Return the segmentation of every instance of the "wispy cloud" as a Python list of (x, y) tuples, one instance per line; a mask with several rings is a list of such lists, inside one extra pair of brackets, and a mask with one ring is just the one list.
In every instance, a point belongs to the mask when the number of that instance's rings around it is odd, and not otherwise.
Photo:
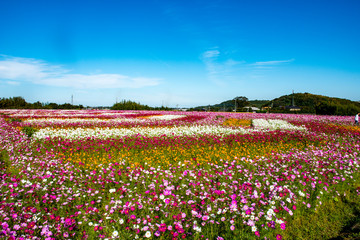
[(6, 81), (5, 83), (9, 85), (16, 85), (14, 86), (19, 85), (21, 84), (19, 82), (11, 81)]
[(202, 57), (202, 61), (203, 61), (206, 67), (207, 73), (208, 71), (208, 76), (212, 81), (216, 82), (216, 76), (220, 70), (219, 64), (216, 61), (220, 53), (218, 50), (208, 50), (203, 53), (201, 57)]
[(216, 58), (215, 59), (220, 55), (220, 51), (216, 50), (207, 50), (209, 51), (205, 51), (202, 55), (203, 59), (206, 60), (212, 59)]
[(282, 60), (268, 61), (256, 62), (250, 65), (257, 66), (272, 66), (288, 63), (292, 62), (296, 59), (290, 59), (288, 60)]
[(0, 79), (6, 80), (8, 83), (15, 84), (25, 81), (43, 85), (65, 87), (69, 87), (81, 89), (115, 88), (139, 88), (158, 85), (161, 79), (156, 78), (138, 77), (133, 77), (117, 74), (81, 74), (73, 73), (69, 70), (61, 66), (53, 65), (37, 59), (13, 57), (2, 55), (0, 61)]
[(206, 68), (209, 80), (220, 86), (222, 86), (226, 85), (227, 80), (232, 77), (232, 75), (233, 67), (239, 64), (245, 63), (242, 61), (236, 61), (232, 59), (220, 59), (221, 55), (221, 52), (217, 49), (212, 49), (206, 51), (202, 53), (201, 58)]
[(237, 61), (230, 57), (234, 53), (224, 52), (220, 51), (217, 47), (206, 51), (201, 54), (201, 59), (205, 66), (207, 71), (208, 79), (219, 86), (224, 86), (231, 82), (245, 80), (249, 78), (261, 78), (266, 77), (268, 73), (267, 71), (272, 69), (279, 68), (296, 60), (295, 59), (279, 60), (263, 61), (259, 61), (251, 63), (247, 63), (246, 61)]

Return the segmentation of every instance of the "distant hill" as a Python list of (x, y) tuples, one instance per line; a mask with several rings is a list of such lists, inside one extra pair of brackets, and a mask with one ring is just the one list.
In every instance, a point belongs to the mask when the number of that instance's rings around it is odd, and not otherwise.
[[(271, 112), (288, 112), (290, 107), (293, 105), (301, 108), (300, 113), (308, 113), (324, 115), (354, 115), (360, 112), (360, 103), (346, 99), (330, 97), (326, 96), (318, 95), (307, 93), (297, 93), (293, 94), (285, 95), (268, 102), (264, 104), (263, 107), (271, 107)], [(291, 103), (294, 101), (294, 104)]]
[[(217, 104), (205, 106), (199, 106), (191, 109), (189, 110), (198, 111), (208, 110), (213, 111), (225, 111), (230, 112), (234, 110), (235, 108), (235, 101), (232, 99)], [(260, 108), (265, 104), (271, 101), (269, 100), (248, 100), (246, 106), (248, 106)], [(240, 108), (240, 110), (238, 109), (240, 112), (241, 110)]]
[[(264, 108), (266, 109), (262, 111), (266, 111), (282, 113), (287, 113), (294, 112), (290, 110), (296, 109), (298, 113), (306, 113), (324, 115), (355, 115), (356, 113), (360, 113), (360, 102), (352, 101), (347, 99), (337, 98), (319, 95), (308, 93), (295, 93), (293, 94), (286, 95), (270, 100), (249, 100), (246, 106), (256, 107), (261, 109)], [(201, 106), (190, 109), (196, 111), (233, 111), (235, 107), (235, 101), (232, 99), (217, 104), (205, 106)], [(246, 111), (243, 109), (237, 109), (241, 111)]]

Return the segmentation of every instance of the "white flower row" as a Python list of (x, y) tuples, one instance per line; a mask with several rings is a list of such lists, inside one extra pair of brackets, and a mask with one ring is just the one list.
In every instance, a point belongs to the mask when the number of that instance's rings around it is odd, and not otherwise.
[[(250, 133), (254, 131), (279, 130), (307, 130), (303, 127), (295, 126), (283, 120), (276, 120), (254, 119), (253, 122), (254, 129), (230, 128), (221, 126), (207, 125), (182, 126), (166, 127), (158, 127), (154, 128), (148, 127), (118, 128), (88, 128), (66, 129), (58, 129), (49, 127), (41, 129), (33, 135), (33, 139), (42, 139), (48, 137), (59, 137), (67, 139), (74, 139), (94, 137), (103, 139), (110, 138), (121, 138), (127, 136), (141, 135), (142, 136), (152, 137), (165, 135), (168, 136), (185, 136), (209, 134), (221, 135), (238, 134), (243, 134)], [(58, 121), (84, 121), (84, 119), (46, 119), (49, 121), (54, 121), (54, 123)], [(141, 121), (141, 119), (136, 120), (134, 119), (127, 119), (117, 118), (110, 121)], [(96, 119), (86, 119), (86, 121), (108, 121), (110, 120)], [(28, 121), (39, 121), (40, 119), (30, 120)]]
[(147, 117), (147, 119), (162, 120), (170, 120), (182, 118), (186, 116), (187, 115), (157, 115), (153, 116)]
[(124, 122), (143, 122), (147, 120), (170, 120), (182, 118), (186, 116), (187, 115), (155, 115), (157, 116), (152, 116), (144, 118), (109, 118), (111, 119), (96, 118), (46, 118), (28, 119), (23, 122), (34, 124), (39, 123), (39, 124), (44, 123), (52, 123), (56, 124), (69, 123), (90, 123), (111, 122), (117, 123)]
[(220, 135), (239, 134), (244, 134), (252, 131), (241, 128), (235, 129), (218, 126), (181, 126), (179, 127), (163, 127), (165, 128), (136, 127), (128, 129), (126, 128), (93, 128), (61, 129), (47, 128), (43, 128), (36, 132), (33, 136), (34, 139), (43, 139), (49, 137), (59, 137), (67, 139), (74, 139), (94, 137), (102, 139), (113, 138), (121, 138), (127, 136), (131, 136), (138, 135), (150, 137), (160, 136), (164, 135), (169, 136), (187, 136), (196, 135), (211, 134)]
[(270, 120), (262, 119), (254, 119), (253, 118), (252, 123), (255, 129), (266, 130), (306, 130), (306, 128), (302, 126), (295, 126), (291, 124), (286, 121), (277, 119), (268, 119)]
[(67, 123), (79, 123), (77, 122), (86, 123), (91, 123), (98, 122), (96, 123), (105, 122), (138, 122), (145, 121), (144, 119), (136, 118), (115, 118), (111, 119), (91, 118), (93, 119), (88, 118), (84, 119), (85, 118), (67, 118), (69, 119), (63, 118), (40, 118), (36, 119), (28, 119), (23, 122), (32, 123), (52, 123), (56, 124)]

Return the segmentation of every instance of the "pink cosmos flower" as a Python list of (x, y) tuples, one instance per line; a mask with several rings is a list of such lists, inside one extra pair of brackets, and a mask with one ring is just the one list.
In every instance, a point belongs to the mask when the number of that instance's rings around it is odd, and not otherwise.
[(164, 190), (163, 194), (166, 196), (169, 195), (171, 195), (172, 191), (168, 190)]
[(282, 230), (285, 230), (286, 228), (286, 224), (285, 223), (281, 223), (280, 227), (281, 227)]

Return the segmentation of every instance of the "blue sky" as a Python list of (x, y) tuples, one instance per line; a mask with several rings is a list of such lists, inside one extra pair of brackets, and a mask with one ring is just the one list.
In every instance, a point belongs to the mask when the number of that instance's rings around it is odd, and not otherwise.
[(46, 0), (1, 0), (0, 15), (0, 97), (22, 96), (29, 102), (39, 101), (44, 102), (69, 103), (73, 94), (75, 103), (87, 106), (109, 106), (123, 99), (135, 101), (152, 106), (187, 107), (214, 104), (239, 96), (245, 96), (251, 99), (271, 99), (293, 92), (305, 92), (359, 101), (360, 93), (360, 0), (319, 1), (295, 0), (277, 1), (181, 0), (167, 1), (163, 0), (131, 1), (109, 0), (88, 1)]

